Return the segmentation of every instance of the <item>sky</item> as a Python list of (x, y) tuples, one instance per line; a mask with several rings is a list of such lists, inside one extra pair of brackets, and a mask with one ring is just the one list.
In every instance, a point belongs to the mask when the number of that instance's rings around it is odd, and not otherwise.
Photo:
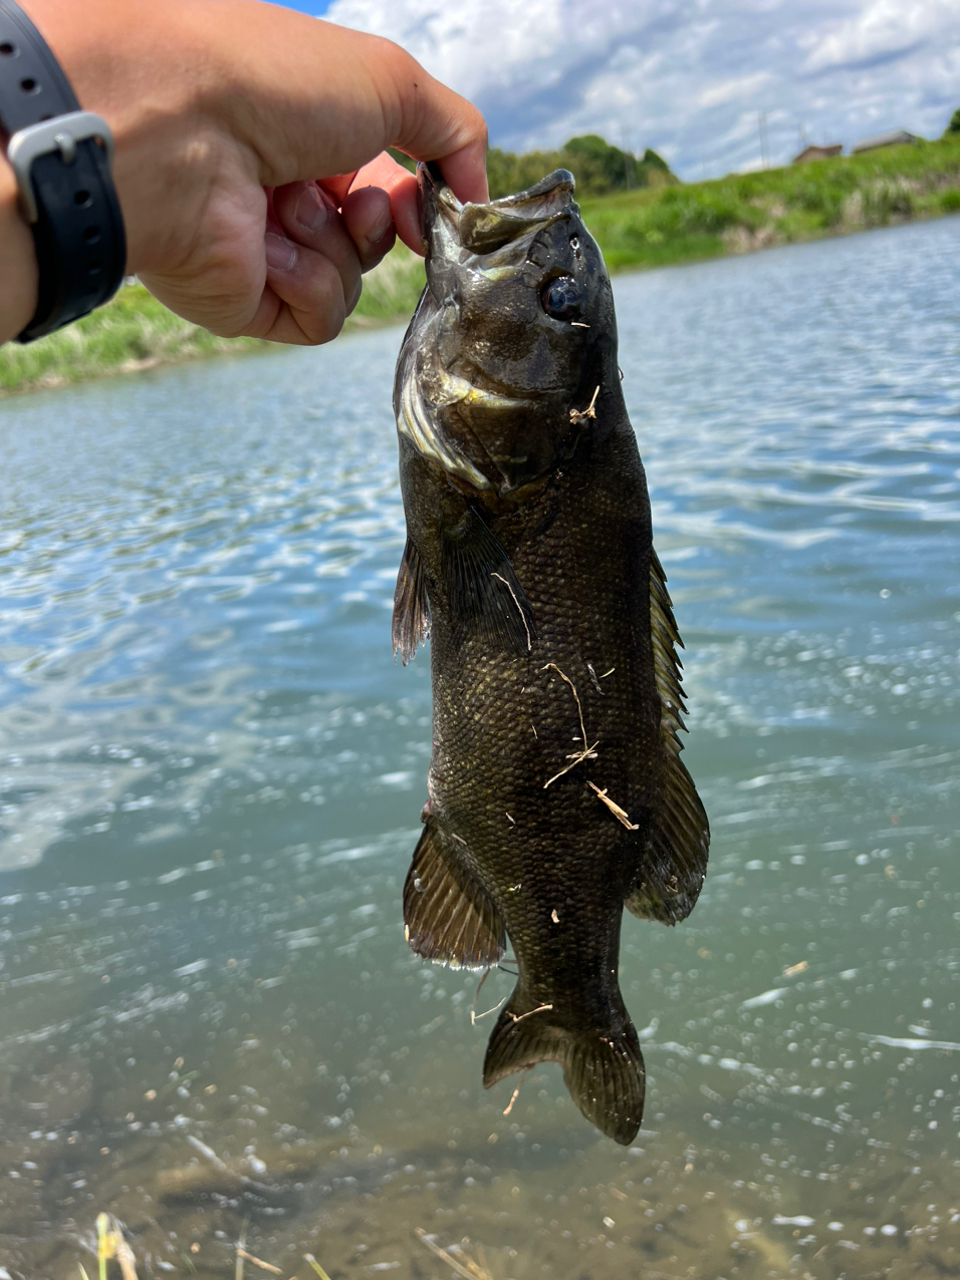
[(636, 152), (652, 146), (686, 180), (761, 167), (765, 153), (771, 165), (784, 164), (807, 143), (852, 145), (867, 136), (899, 128), (927, 137), (939, 137), (960, 101), (960, 0), (483, 0), (291, 0), (291, 7), (398, 41), (432, 73), (475, 102), (488, 119), (491, 145), (515, 151), (555, 148), (574, 135), (598, 132), (610, 142)]

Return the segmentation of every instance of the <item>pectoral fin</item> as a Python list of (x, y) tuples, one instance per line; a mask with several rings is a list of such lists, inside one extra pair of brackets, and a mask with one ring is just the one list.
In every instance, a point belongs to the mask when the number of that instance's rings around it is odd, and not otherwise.
[(650, 621), (656, 682), (661, 704), (661, 738), (664, 755), (664, 781), (660, 803), (655, 811), (647, 847), (642, 856), (637, 876), (624, 905), (634, 915), (673, 924), (687, 916), (694, 906), (705, 878), (709, 843), (709, 827), (707, 817), (691, 777), (679, 757), (682, 747), (678, 734), (684, 727), (682, 717), (685, 710), (676, 647), (680, 642), (662, 568), (655, 552), (652, 557), (650, 583)]
[(403, 892), (403, 906), (407, 940), (415, 953), (426, 959), (456, 967), (485, 969), (497, 963), (506, 949), (506, 936), (503, 921), (490, 897), (465, 868), (457, 867), (443, 851), (443, 837), (434, 819), (428, 819), (414, 855)]
[(506, 553), (490, 529), (476, 512), (468, 507), (457, 524), (442, 529), (442, 571), (451, 613), (462, 639), (473, 631), (490, 644), (519, 656), (530, 652), (536, 639), (533, 609)]
[(426, 588), (426, 578), (421, 557), (414, 543), (408, 536), (399, 570), (394, 600), (392, 635), (395, 656), (399, 655), (404, 665), (414, 657), (420, 644), (424, 643), (430, 628), (429, 603)]

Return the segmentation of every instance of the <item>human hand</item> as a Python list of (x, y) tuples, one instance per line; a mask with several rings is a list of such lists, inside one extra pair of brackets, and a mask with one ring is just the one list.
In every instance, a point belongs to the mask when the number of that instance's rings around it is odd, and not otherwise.
[[(378, 262), (398, 236), (420, 251), (415, 178), (384, 153), (390, 144), (420, 159), (437, 159), (452, 189), (463, 199), (486, 200), (485, 127), (476, 109), (432, 78), (397, 45), (254, 0), (84, 0), (21, 0), (63, 66), (84, 109), (100, 113), (111, 126), (117, 146), (113, 172), (128, 231), (128, 268), (176, 312), (224, 336), (247, 334), (291, 343), (319, 343), (335, 337), (360, 294), (360, 275)], [(30, 295), (0, 301), (0, 339), (17, 333), (33, 312), (36, 282), (34, 265)], [(11, 244), (23, 256), (23, 230), (0, 218), (0, 266)], [(10, 188), (0, 180), (0, 205)]]

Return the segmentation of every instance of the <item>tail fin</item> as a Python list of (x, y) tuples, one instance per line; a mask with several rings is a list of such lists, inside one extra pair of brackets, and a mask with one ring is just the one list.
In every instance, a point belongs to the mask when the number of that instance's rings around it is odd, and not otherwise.
[(483, 1083), (487, 1089), (507, 1076), (550, 1060), (562, 1064), (566, 1086), (585, 1117), (606, 1135), (622, 1145), (630, 1145), (641, 1126), (645, 1091), (645, 1070), (636, 1032), (624, 1010), (621, 1030), (573, 1029), (562, 1025), (549, 1005), (529, 1005), (518, 988), (502, 1012), (488, 1042), (483, 1071)]

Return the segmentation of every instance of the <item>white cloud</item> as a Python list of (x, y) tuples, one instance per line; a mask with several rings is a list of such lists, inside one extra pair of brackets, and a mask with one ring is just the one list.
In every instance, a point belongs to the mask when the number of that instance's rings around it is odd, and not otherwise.
[(960, 4), (955, 0), (483, 0), (334, 0), (325, 16), (344, 25), (385, 35), (409, 49), (432, 73), (476, 102), (488, 117), (492, 144), (516, 150), (556, 146), (577, 133), (595, 132), (632, 149), (654, 146), (686, 177), (710, 176), (759, 164), (759, 113), (766, 116), (772, 162), (783, 163), (799, 148), (802, 128), (812, 141), (853, 143), (868, 133), (899, 126), (927, 136), (939, 135), (960, 99)]
[(804, 68), (811, 71), (870, 63), (909, 54), (918, 47), (933, 48), (942, 34), (952, 29), (955, 37), (960, 35), (960, 25), (957, 20), (958, 8), (956, 0), (928, 0), (924, 3), (905, 3), (901, 0), (879, 0), (864, 4), (860, 10), (829, 28), (813, 42)]
[(772, 78), (770, 71), (760, 71), (745, 76), (719, 81), (701, 91), (696, 104), (702, 108), (708, 108), (734, 101), (742, 101), (753, 96), (770, 82)]

